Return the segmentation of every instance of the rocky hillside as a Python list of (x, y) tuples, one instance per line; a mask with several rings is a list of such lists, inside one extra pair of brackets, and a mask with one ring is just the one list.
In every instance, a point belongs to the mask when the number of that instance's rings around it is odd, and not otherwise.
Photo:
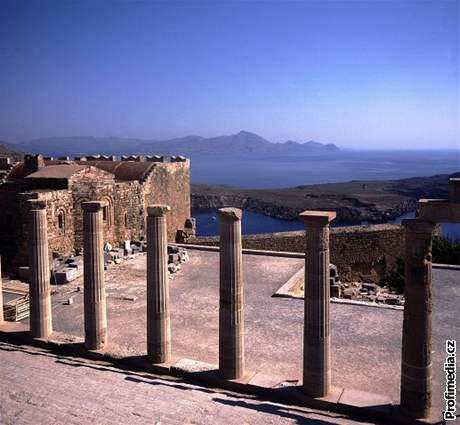
[(10, 157), (17, 159), (21, 159), (23, 154), (19, 149), (13, 149), (8, 143), (0, 141), (0, 156), (5, 157), (3, 156)]
[(416, 209), (418, 198), (442, 198), (448, 196), (448, 187), (449, 175), (436, 175), (436, 176), (384, 181), (356, 181), (316, 185), (307, 185), (284, 189), (262, 190), (248, 190), (219, 186), (192, 185), (192, 207), (194, 211), (207, 211), (226, 206), (232, 206), (274, 217), (285, 219), (296, 219), (299, 212), (307, 209), (326, 210), (333, 210), (337, 212), (337, 222), (344, 224), (359, 223), (363, 221), (376, 222), (384, 222)]

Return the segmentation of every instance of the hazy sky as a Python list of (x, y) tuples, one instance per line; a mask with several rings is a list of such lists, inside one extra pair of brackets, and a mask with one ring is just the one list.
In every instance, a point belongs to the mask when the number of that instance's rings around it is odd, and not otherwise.
[(195, 134), (207, 136), (235, 133), (242, 129), (255, 132), (272, 141), (279, 142), (290, 139), (304, 141), (312, 139), (348, 147), (385, 148), (459, 148), (459, 38), (460, 0), (412, 1), (272, 1), (268, 2), (144, 1), (0, 1), (0, 140), (16, 141), (49, 136), (82, 135), (132, 137), (160, 139)]

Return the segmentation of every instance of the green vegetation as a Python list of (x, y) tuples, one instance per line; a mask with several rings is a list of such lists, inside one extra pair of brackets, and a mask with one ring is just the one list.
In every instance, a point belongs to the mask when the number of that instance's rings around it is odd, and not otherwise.
[(433, 237), (433, 243), (432, 250), (433, 262), (438, 263), (447, 264), (451, 264), (460, 265), (460, 241), (453, 241), (443, 237)]
[(396, 262), (396, 267), (390, 271), (386, 275), (385, 280), (390, 289), (394, 291), (398, 294), (403, 294), (404, 290), (405, 280), (405, 263), (404, 259), (400, 257)]
[[(433, 238), (432, 252), (433, 262), (435, 263), (460, 265), (460, 241), (453, 241), (443, 237), (438, 236)], [(400, 257), (397, 260), (395, 268), (388, 272), (385, 277), (385, 282), (390, 288), (398, 294), (402, 294), (404, 291), (404, 286), (405, 282), (404, 275), (405, 263), (404, 259)]]

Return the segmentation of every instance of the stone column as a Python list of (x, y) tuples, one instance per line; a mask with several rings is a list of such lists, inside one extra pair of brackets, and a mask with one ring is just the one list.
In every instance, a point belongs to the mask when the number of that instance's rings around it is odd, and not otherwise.
[(29, 271), (30, 275), (29, 282), (30, 312), (30, 332), (32, 337), (37, 338), (48, 338), (52, 332), (51, 290), (50, 285), (50, 276), (47, 223), (46, 205), (44, 201), (36, 200), (28, 200), (31, 209), (29, 215), (29, 237), (28, 241), (29, 259)]
[(1, 255), (0, 258), (0, 326), (4, 323), (4, 319), (3, 304), (3, 299), (2, 284), (1, 265)]
[(222, 377), (229, 379), (240, 379), (245, 373), (244, 351), (244, 317), (243, 294), (242, 259), (241, 224), (242, 210), (234, 208), (223, 208), (219, 210), (220, 224), (220, 298), (219, 321), (219, 371)]
[(331, 382), (330, 329), (329, 307), (330, 303), (329, 240), (329, 224), (336, 216), (336, 212), (318, 211), (304, 211), (298, 216), (306, 224), (306, 247), (304, 293), (304, 305), (303, 378), (303, 391), (311, 397), (324, 397), (329, 393)]
[(432, 366), (431, 362), (432, 340), (432, 331), (431, 327), (432, 315), (432, 259), (431, 255), (432, 235), (436, 223), (415, 219), (402, 220), (405, 228), (405, 301), (402, 340), (401, 385), (401, 408), (404, 413), (413, 418), (429, 417), (431, 405), (431, 386)]
[(165, 205), (152, 205), (147, 208), (148, 215), (147, 220), (147, 354), (149, 359), (154, 363), (161, 363), (168, 362), (171, 358), (171, 340), (169, 294), (168, 263), (167, 242), (167, 226), (166, 213), (170, 211), (170, 207)]
[(82, 203), (83, 212), (84, 260), (84, 313), (85, 345), (88, 350), (96, 350), (102, 348), (107, 341), (107, 322), (106, 299), (104, 281), (103, 229), (102, 208), (106, 205), (102, 202), (93, 201)]

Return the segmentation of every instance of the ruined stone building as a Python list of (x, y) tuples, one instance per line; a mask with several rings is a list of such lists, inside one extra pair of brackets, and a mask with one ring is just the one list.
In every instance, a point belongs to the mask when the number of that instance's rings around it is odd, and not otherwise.
[(62, 158), (56, 160), (38, 155), (26, 155), (23, 161), (18, 163), (10, 170), (5, 182), (0, 185), (0, 253), (12, 271), (18, 266), (27, 265), (27, 235), (28, 199), (38, 199), (46, 201), (50, 252), (57, 252), (65, 256), (72, 254), (76, 248), (82, 247), (82, 212), (81, 203), (90, 200), (99, 200), (107, 203), (103, 210), (104, 228), (104, 240), (116, 246), (127, 240), (143, 240), (145, 236), (146, 210), (148, 205), (157, 203), (170, 205), (171, 209), (168, 219), (168, 237), (170, 241), (181, 240), (184, 236), (193, 232), (193, 222), (191, 218), (190, 195), (190, 161), (182, 157), (124, 157), (118, 162), (114, 157), (98, 156), (77, 158), (73, 160)]

